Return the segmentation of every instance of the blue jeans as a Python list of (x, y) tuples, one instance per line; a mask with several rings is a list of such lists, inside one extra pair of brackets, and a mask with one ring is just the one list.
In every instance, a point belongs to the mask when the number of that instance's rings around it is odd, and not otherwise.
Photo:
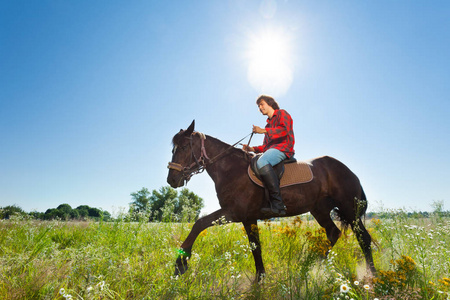
[(272, 165), (270, 166), (274, 166), (276, 165), (287, 158), (286, 154), (279, 150), (277, 149), (271, 148), (264, 152), (264, 154), (258, 159), (257, 164), (257, 166), (258, 170), (267, 165), (268, 164)]

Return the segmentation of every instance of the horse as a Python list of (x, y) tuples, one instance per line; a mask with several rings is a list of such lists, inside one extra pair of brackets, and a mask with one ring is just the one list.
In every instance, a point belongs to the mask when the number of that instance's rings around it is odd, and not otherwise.
[[(260, 210), (266, 200), (264, 189), (252, 182), (248, 175), (248, 169), (251, 155), (243, 150), (227, 144), (213, 137), (194, 131), (195, 119), (186, 130), (181, 130), (173, 138), (172, 160), (169, 164), (167, 181), (171, 187), (176, 188), (183, 186), (194, 175), (206, 171), (214, 182), (219, 202), (221, 208), (214, 212), (198, 219), (194, 224), (189, 234), (180, 247), (175, 264), (175, 275), (182, 275), (188, 270), (188, 259), (197, 236), (208, 227), (233, 222), (242, 222), (251, 245), (256, 271), (255, 281), (260, 281), (265, 275), (265, 270), (263, 262), (257, 220), (265, 219)], [(324, 156), (308, 161), (314, 174), (313, 180), (307, 183), (285, 187), (280, 190), (286, 207), (286, 217), (294, 216), (310, 212), (320, 226), (324, 228), (331, 247), (336, 243), (342, 232), (336, 225), (330, 215), (333, 210), (338, 216), (344, 227), (350, 226), (356, 236), (365, 258), (367, 271), (375, 275), (376, 271), (373, 260), (371, 246), (372, 240), (361, 219), (367, 208), (367, 199), (362, 187), (358, 178), (349, 168), (339, 161), (329, 156)]]

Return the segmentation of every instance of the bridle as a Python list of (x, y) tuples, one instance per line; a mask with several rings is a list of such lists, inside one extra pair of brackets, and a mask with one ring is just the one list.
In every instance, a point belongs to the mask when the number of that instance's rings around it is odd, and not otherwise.
[[(217, 155), (211, 159), (208, 156), (204, 145), (206, 139), (206, 135), (200, 132), (194, 132), (188, 139), (190, 140), (191, 156), (191, 163), (187, 166), (183, 166), (182, 164), (171, 162), (168, 163), (168, 169), (172, 169), (177, 171), (182, 172), (182, 177), (187, 183), (191, 178), (194, 175), (201, 173), (206, 169), (207, 165), (213, 164), (215, 162), (225, 153), (229, 150), (234, 147), (243, 140), (251, 134), (249, 144), (254, 133), (249, 134)], [(199, 159), (195, 154), (193, 148), (193, 136), (197, 134), (200, 136), (201, 142), (201, 147)], [(177, 146), (175, 146), (175, 152)]]
[[(211, 161), (206, 152), (204, 145), (204, 141), (206, 140), (206, 136), (202, 133), (198, 132), (194, 132), (188, 139), (190, 140), (191, 155), (191, 159), (192, 163), (189, 165), (184, 167), (180, 163), (168, 162), (168, 169), (172, 169), (177, 171), (182, 172), (182, 177), (187, 183), (192, 176), (203, 172), (206, 168), (207, 163), (205, 160)], [(199, 158), (196, 157), (193, 150), (193, 135), (199, 134), (201, 141), (201, 149)]]

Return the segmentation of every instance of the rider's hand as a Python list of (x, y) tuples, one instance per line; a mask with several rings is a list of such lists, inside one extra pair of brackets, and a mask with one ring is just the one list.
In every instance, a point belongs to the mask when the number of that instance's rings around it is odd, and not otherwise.
[(253, 125), (253, 133), (256, 133), (261, 134), (266, 133), (266, 130), (258, 126)]
[(243, 150), (246, 151), (254, 152), (254, 148), (249, 146), (245, 144), (243, 144)]

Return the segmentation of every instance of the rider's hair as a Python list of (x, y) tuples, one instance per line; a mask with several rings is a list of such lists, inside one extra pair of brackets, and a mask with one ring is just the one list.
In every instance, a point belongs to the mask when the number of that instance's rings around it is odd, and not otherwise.
[(263, 102), (263, 100), (270, 106), (275, 110), (280, 109), (278, 104), (273, 97), (265, 95), (260, 95), (262, 96), (259, 96), (256, 102), (257, 105), (259, 105), (262, 100)]

